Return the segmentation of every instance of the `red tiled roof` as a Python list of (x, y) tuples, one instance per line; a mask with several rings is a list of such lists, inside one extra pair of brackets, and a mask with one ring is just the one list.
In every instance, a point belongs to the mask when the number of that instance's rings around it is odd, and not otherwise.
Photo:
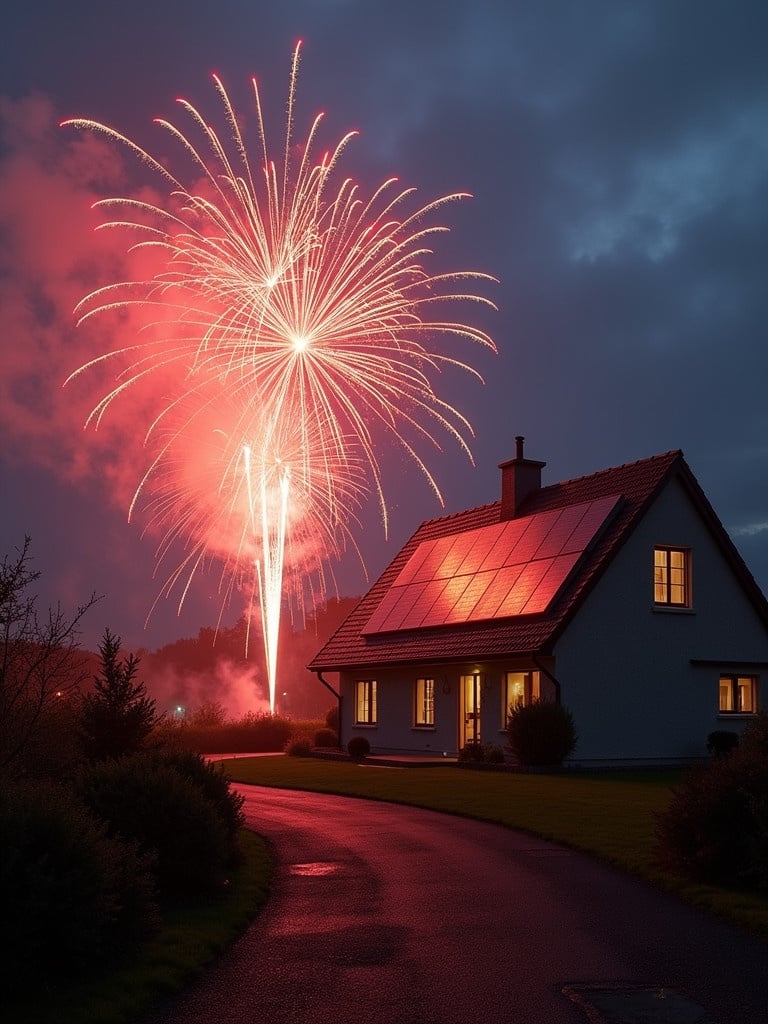
[(574, 574), (542, 614), (365, 635), (367, 624), (414, 551), (423, 541), (442, 538), (500, 522), (501, 501), (423, 523), (374, 585), (309, 665), (309, 669), (329, 671), (391, 664), (489, 658), (547, 652), (665, 483), (675, 474), (683, 482), (768, 624), (768, 605), (683, 458), (682, 452), (677, 450), (575, 479), (543, 487), (529, 495), (518, 511), (519, 518), (620, 494), (622, 500), (591, 548), (583, 554)]

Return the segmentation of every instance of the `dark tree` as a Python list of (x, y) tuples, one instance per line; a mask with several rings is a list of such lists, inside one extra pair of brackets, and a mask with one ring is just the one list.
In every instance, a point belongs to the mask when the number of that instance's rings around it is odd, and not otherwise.
[(80, 725), (85, 755), (91, 760), (115, 759), (145, 749), (148, 737), (163, 717), (156, 714), (156, 702), (147, 696), (145, 683), (135, 680), (140, 660), (132, 654), (120, 659), (121, 638), (112, 634), (107, 627), (100, 647), (101, 671), (94, 679), (94, 691), (82, 696)]
[(76, 693), (87, 675), (85, 656), (79, 647), (79, 624), (86, 612), (96, 601), (95, 595), (69, 619), (59, 606), (49, 609), (46, 615), (38, 616), (35, 596), (29, 592), (41, 574), (30, 567), (30, 540), (28, 536), (16, 557), (4, 557), (0, 567), (0, 777), (15, 777), (28, 774), (32, 766), (39, 765), (42, 756), (50, 758), (51, 739), (55, 725), (68, 701)]

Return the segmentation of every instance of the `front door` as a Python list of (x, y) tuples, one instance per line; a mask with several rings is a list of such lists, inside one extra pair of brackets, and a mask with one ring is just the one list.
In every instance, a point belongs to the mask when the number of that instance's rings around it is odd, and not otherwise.
[(459, 731), (461, 748), (471, 743), (479, 743), (481, 739), (480, 730), (480, 708), (481, 696), (480, 673), (460, 676), (461, 688), (460, 715)]

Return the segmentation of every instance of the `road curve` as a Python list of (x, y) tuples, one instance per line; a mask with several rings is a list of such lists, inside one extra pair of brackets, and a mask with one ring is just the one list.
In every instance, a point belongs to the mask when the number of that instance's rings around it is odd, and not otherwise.
[(240, 785), (248, 824), (270, 841), (278, 865), (269, 905), (238, 943), (190, 990), (146, 1020), (146, 1024), (418, 1024), (598, 1024), (765, 1024), (768, 1019), (768, 944), (574, 852), (501, 827), (418, 809), (347, 798)]

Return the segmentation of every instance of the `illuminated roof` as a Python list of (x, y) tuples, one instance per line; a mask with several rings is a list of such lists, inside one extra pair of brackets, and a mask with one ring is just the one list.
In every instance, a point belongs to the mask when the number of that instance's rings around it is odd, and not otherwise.
[[(768, 626), (768, 604), (678, 449), (585, 476), (541, 487), (528, 496), (513, 519), (502, 519), (500, 501), (423, 522), (344, 622), (308, 666), (315, 671), (377, 671), (386, 666), (411, 666), (498, 660), (532, 654), (551, 655), (559, 638), (661, 491), (674, 480), (690, 498), (751, 598), (763, 622)], [(425, 573), (428, 554), (440, 544), (445, 555), (420, 583), (429, 583), (452, 562), (456, 569), (465, 569), (464, 559), (477, 559), (490, 530), (502, 531), (528, 519), (545, 525), (544, 514), (565, 513), (610, 498), (609, 507), (619, 493), (623, 497), (597, 530), (558, 590), (556, 584), (543, 613), (525, 613), (480, 620), (468, 618), (467, 605), (479, 602), (477, 576), (488, 568), (484, 560), (465, 573), (468, 584), (446, 612), (443, 625), (431, 628), (412, 627), (403, 607), (402, 628), (370, 632), (371, 624), (383, 623), (384, 601), (391, 612), (389, 591), (398, 590), (403, 600), (421, 567)], [(538, 545), (534, 553), (542, 556), (529, 563), (532, 570), (536, 562), (569, 554), (565, 547), (556, 548), (557, 539), (567, 520), (558, 518), (560, 526), (547, 532), (547, 546)], [(468, 540), (456, 541), (471, 534), (474, 539), (470, 548)], [(446, 618), (449, 612), (460, 617), (459, 621)]]
[(545, 612), (562, 588), (582, 556), (621, 501), (619, 494), (602, 498), (421, 542), (387, 591), (362, 631), (363, 635), (484, 621)]

